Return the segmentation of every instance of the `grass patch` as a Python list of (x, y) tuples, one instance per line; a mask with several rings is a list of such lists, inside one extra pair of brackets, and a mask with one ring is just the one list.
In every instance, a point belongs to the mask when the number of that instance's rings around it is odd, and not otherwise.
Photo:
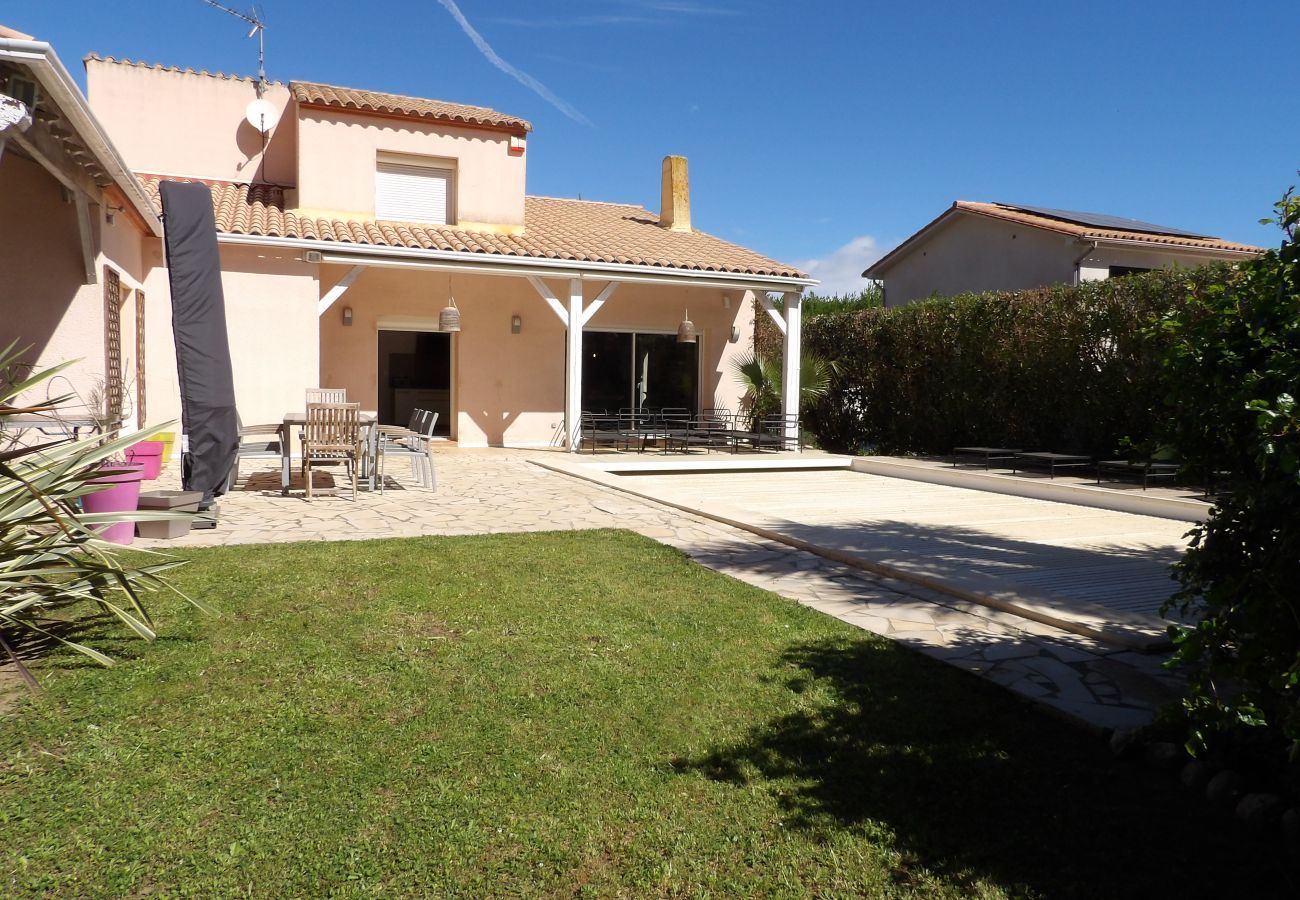
[(1280, 863), (1172, 784), (1110, 760), (1099, 742), (1028, 709), (995, 688), (799, 606), (696, 566), (675, 551), (629, 533), (607, 531), (226, 548), (196, 551), (176, 579), (182, 589), (220, 606), (222, 617), (210, 618), (177, 601), (156, 604), (162, 638), (152, 645), (96, 636), (122, 663), (110, 671), (58, 654), (41, 668), (48, 695), (0, 719), (0, 892), (6, 895), (379, 896), (728, 896), (1264, 896), (1278, 883)]

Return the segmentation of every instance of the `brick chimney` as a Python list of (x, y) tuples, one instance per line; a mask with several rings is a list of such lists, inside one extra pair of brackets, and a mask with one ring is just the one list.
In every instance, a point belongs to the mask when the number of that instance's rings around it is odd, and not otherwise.
[(672, 231), (691, 232), (689, 188), (687, 165), (687, 158), (683, 156), (665, 156), (662, 166), (660, 226)]

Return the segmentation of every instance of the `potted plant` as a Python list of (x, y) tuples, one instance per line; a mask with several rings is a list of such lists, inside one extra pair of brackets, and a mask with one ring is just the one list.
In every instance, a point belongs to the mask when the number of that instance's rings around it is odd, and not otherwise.
[[(99, 486), (81, 497), (82, 509), (89, 514), (110, 514), (133, 513), (138, 507), (141, 482), (144, 478), (145, 464), (116, 459), (107, 459), (98, 465), (98, 472), (85, 480), (87, 484)], [(117, 544), (128, 545), (133, 543), (135, 528), (134, 520), (114, 522), (103, 526), (99, 536), (104, 540)]]

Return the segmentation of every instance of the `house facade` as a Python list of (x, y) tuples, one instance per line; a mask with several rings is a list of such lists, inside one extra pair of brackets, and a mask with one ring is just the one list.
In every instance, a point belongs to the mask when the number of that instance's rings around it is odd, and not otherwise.
[(956, 201), (953, 206), (866, 270), (862, 276), (884, 282), (885, 305), (896, 306), (934, 295), (948, 296), (965, 292), (1024, 289), (1055, 284), (1072, 284), (1160, 268), (1193, 267), (1216, 261), (1245, 259), (1260, 252), (1260, 248), (1185, 231), (1106, 215), (982, 202)]
[[(404, 422), (413, 406), (438, 411), (440, 432), (464, 446), (572, 446), (581, 409), (738, 407), (742, 393), (731, 363), (751, 348), (756, 298), (787, 332), (787, 358), (798, 361), (800, 291), (813, 282), (805, 273), (692, 228), (686, 160), (667, 157), (659, 176), (663, 205), (657, 214), (635, 205), (528, 196), (525, 186), (532, 127), (526, 120), (487, 108), (306, 82), (270, 82), (91, 56), (86, 59), (87, 97), (76, 97), (114, 155), (122, 182), (112, 196), (86, 194), (87, 217), (111, 253), (74, 287), (48, 284), (47, 265), (27, 265), (46, 237), (13, 232), (3, 264), (23, 271), (35, 290), (4, 289), (3, 305), (18, 312), (0, 330), (38, 347), (41, 363), (83, 357), (75, 379), (116, 378), (126, 391), (133, 375), (99, 350), (113, 326), (101, 312), (104, 266), (141, 317), (140, 346), (123, 344), (142, 363), (135, 386), (147, 399), (134, 418), (143, 425), (178, 417), (180, 410), (157, 187), (164, 180), (201, 181), (212, 191), (238, 407), (244, 421), (274, 421), (302, 406), (306, 387), (340, 387), (383, 421)], [(11, 36), (0, 41), (0, 62), (22, 52), (45, 60), (52, 77), (73, 84), (47, 44)], [(29, 182), (34, 163), (22, 147), (0, 159), (0, 185)], [(35, 200), (14, 200), (0, 191), (0, 222), (21, 222)], [(42, 176), (42, 208), (64, 213), (58, 178)], [(797, 410), (797, 364), (786, 378), (787, 410)], [(443, 330), (446, 309), (458, 311), (459, 331)], [(678, 342), (678, 330), (689, 317), (695, 341)], [(128, 194), (137, 215), (123, 217), (120, 195)], [(779, 311), (766, 302), (770, 292), (786, 298)]]

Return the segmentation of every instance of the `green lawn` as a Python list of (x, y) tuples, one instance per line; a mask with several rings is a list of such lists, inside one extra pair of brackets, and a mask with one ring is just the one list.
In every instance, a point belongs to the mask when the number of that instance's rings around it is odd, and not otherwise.
[(40, 667), (48, 694), (0, 719), (0, 889), (1, 895), (523, 896), (1268, 896), (1281, 865), (1265, 839), (1257, 846), (1176, 788), (1176, 780), (1111, 761), (1100, 741), (1038, 714), (991, 686), (789, 602), (700, 568), (672, 549), (621, 531), (228, 548), (197, 551), (176, 581), (223, 611), (213, 619), (176, 600), (154, 603), (163, 637), (153, 645), (101, 633), (96, 640), (121, 660), (111, 671), (59, 654)]

